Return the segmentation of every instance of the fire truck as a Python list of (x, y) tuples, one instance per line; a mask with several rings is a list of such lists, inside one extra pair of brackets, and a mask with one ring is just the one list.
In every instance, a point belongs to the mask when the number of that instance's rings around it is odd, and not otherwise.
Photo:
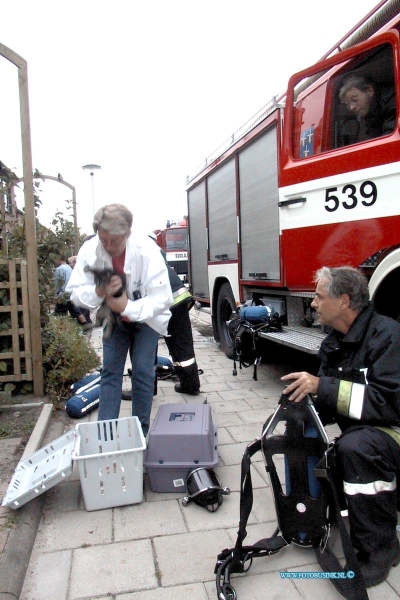
[(167, 221), (167, 226), (163, 229), (158, 229), (154, 231), (156, 238), (156, 242), (165, 253), (168, 263), (172, 266), (183, 282), (187, 283), (188, 269), (188, 251), (187, 221), (184, 217), (182, 220), (177, 220)]
[[(324, 336), (311, 305), (314, 295), (314, 273), (323, 266), (353, 266), (363, 271), (369, 279), (370, 296), (379, 312), (397, 319), (400, 314), (400, 143), (399, 120), (400, 74), (400, 0), (383, 0), (314, 65), (292, 76), (283, 95), (276, 97), (201, 165), (187, 180), (190, 275), (191, 290), (198, 303), (210, 309), (215, 337), (229, 358), (233, 356), (233, 341), (227, 325), (237, 306), (251, 299), (272, 307), (279, 313), (283, 331), (266, 331), (259, 336), (313, 354), (317, 353)], [(394, 120), (387, 131), (362, 136), (360, 120), (341, 99), (339, 94), (345, 82), (351, 75), (367, 77), (374, 82), (375, 99), (392, 96)]]

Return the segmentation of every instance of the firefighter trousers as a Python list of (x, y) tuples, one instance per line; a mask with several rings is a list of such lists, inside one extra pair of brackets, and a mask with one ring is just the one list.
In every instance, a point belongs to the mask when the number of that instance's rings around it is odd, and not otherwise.
[(354, 426), (345, 431), (335, 442), (336, 470), (336, 480), (341, 479), (343, 483), (343, 490), (348, 510), (351, 540), (355, 549), (366, 552), (372, 552), (385, 547), (396, 538), (397, 512), (397, 500), (396, 475), (400, 470), (400, 447), (390, 435), (372, 426)]
[(172, 315), (169, 322), (168, 329), (168, 335), (165, 340), (167, 346), (183, 391), (188, 392), (197, 392), (200, 388), (200, 383), (194, 349), (193, 340), (193, 336), (188, 308), (186, 302), (173, 306), (171, 310)]

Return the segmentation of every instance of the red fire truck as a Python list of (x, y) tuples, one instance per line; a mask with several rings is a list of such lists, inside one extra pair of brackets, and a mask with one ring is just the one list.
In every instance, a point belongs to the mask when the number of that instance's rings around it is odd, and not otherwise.
[[(313, 66), (292, 76), (285, 94), (274, 99), (228, 141), (224, 149), (216, 152), (187, 181), (189, 231), (190, 281), (192, 293), (198, 302), (211, 308), (214, 333), (228, 357), (233, 355), (233, 341), (226, 325), (238, 304), (252, 298), (273, 306), (284, 324), (282, 332), (266, 332), (260, 336), (313, 354), (317, 352), (324, 335), (310, 306), (314, 295), (313, 274), (322, 266), (350, 265), (361, 269), (369, 277), (370, 294), (379, 312), (398, 319), (400, 312), (400, 134), (399, 130), (400, 82), (400, 0), (383, 0)], [(339, 92), (350, 75), (363, 76), (374, 82), (375, 99), (389, 95), (394, 103), (392, 124), (385, 133), (361, 134), (359, 118), (340, 100)]]
[(156, 240), (157, 244), (164, 250), (168, 262), (174, 269), (181, 279), (186, 283), (188, 274), (188, 252), (187, 220), (184, 218), (181, 220), (168, 221), (166, 228), (155, 230)]

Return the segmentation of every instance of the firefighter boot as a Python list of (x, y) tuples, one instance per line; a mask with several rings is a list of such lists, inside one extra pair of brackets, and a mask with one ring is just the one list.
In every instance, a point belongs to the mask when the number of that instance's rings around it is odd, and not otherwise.
[(400, 545), (397, 536), (390, 544), (373, 552), (368, 553), (364, 552), (359, 552), (357, 555), (366, 588), (371, 587), (379, 584), (386, 580), (387, 577), (392, 566), (397, 566), (400, 562)]
[(197, 396), (200, 392), (200, 381), (198, 371), (198, 367), (196, 361), (193, 363), (184, 367), (180, 366), (176, 366), (176, 374), (179, 379), (179, 384), (176, 384), (174, 388), (176, 392), (181, 393)]

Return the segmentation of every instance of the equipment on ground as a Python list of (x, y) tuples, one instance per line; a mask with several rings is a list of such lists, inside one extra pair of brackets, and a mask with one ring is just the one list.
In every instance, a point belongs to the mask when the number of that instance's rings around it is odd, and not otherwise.
[(215, 472), (209, 468), (197, 468), (189, 473), (186, 479), (186, 487), (187, 495), (182, 500), (183, 506), (187, 506), (191, 501), (200, 506), (205, 508), (210, 512), (215, 512), (222, 503), (223, 495), (230, 495), (230, 489), (226, 487), (222, 487)]
[(68, 415), (72, 418), (78, 419), (85, 416), (97, 408), (99, 404), (100, 385), (101, 375), (100, 371), (86, 376), (77, 382), (71, 385), (70, 388), (74, 395), (66, 402), (65, 409)]
[(240, 370), (242, 367), (249, 368), (252, 364), (254, 368), (253, 379), (257, 381), (257, 367), (261, 361), (261, 350), (259, 340), (259, 333), (263, 331), (282, 331), (282, 326), (281, 321), (277, 312), (269, 305), (265, 306), (261, 304), (253, 305), (251, 300), (241, 307), (238, 307), (236, 312), (232, 319), (227, 323), (228, 329), (234, 341), (234, 351), (233, 358), (234, 362), (233, 375), (237, 375), (236, 363), (238, 360)]
[[(215, 569), (218, 600), (236, 600), (237, 595), (230, 582), (231, 574), (248, 572), (254, 558), (270, 556), (293, 543), (301, 547), (313, 547), (322, 571), (339, 574), (331, 580), (340, 593), (349, 600), (364, 600), (368, 598), (358, 562), (340, 512), (340, 507), (331, 472), (334, 460), (333, 449), (309, 395), (299, 403), (291, 402), (282, 394), (277, 410), (265, 423), (261, 437), (248, 445), (242, 460), (240, 499), (240, 520), (237, 540), (234, 548), (224, 550), (219, 554)], [(244, 546), (247, 521), (253, 505), (253, 496), (251, 474), (251, 458), (258, 450), (263, 453), (274, 496), (278, 525), (272, 537), (260, 540), (252, 545)], [(329, 548), (331, 528), (336, 523), (339, 530), (346, 561), (345, 570)]]
[(148, 445), (144, 463), (147, 473), (152, 492), (169, 493), (173, 492), (185, 494), (187, 477), (194, 470), (201, 468), (215, 468), (218, 463), (218, 428), (213, 422), (210, 404), (204, 403), (171, 403), (160, 405), (148, 435)]

